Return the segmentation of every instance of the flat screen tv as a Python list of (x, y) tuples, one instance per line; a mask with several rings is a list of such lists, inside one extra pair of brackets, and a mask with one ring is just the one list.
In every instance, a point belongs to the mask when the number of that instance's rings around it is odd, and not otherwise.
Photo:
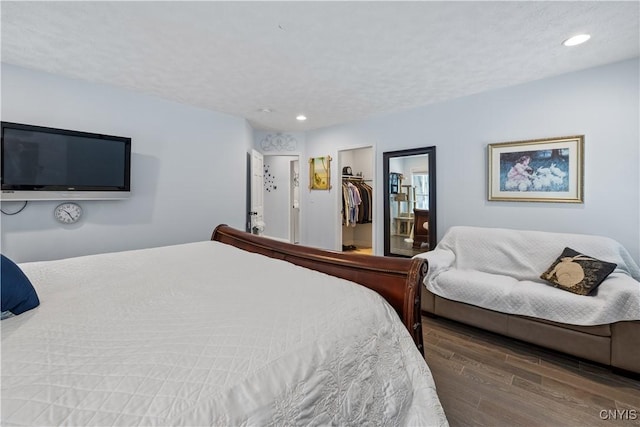
[(131, 138), (44, 127), (7, 122), (1, 122), (1, 180), (2, 200), (120, 199), (129, 197), (130, 191)]

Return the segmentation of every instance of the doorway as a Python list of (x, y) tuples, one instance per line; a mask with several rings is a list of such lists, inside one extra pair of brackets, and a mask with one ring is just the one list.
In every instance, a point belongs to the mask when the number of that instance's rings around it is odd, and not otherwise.
[(372, 146), (338, 151), (338, 171), (341, 177), (341, 184), (338, 188), (337, 195), (337, 209), (340, 226), (338, 227), (339, 233), (337, 240), (338, 244), (336, 249), (341, 251), (355, 253), (371, 255), (375, 253), (374, 242), (374, 219), (373, 215), (375, 204), (374, 177), (374, 151)]
[(264, 182), (263, 196), (264, 236), (292, 243), (299, 243), (300, 235), (299, 170), (299, 155), (273, 155), (264, 155), (264, 168), (263, 172)]

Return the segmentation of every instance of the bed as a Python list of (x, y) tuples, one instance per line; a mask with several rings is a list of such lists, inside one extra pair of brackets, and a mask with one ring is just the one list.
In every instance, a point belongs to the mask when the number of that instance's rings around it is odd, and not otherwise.
[(420, 285), (426, 270), (424, 261), (350, 255), (297, 246), (249, 234), (218, 225), (209, 241), (19, 265), (38, 293), (39, 307), (2, 321), (2, 425), (329, 425), (447, 425), (429, 369), (423, 358), (420, 322)]

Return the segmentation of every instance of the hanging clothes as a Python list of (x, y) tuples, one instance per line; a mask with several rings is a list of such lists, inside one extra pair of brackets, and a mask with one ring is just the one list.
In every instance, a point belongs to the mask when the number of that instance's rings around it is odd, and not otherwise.
[(344, 178), (342, 184), (342, 190), (343, 194), (342, 203), (342, 221), (343, 225), (355, 227), (357, 224), (372, 223), (372, 187), (365, 183), (361, 179), (353, 178)]
[(362, 202), (359, 190), (352, 182), (348, 181), (343, 182), (343, 202), (344, 210), (343, 208), (344, 225), (356, 227), (359, 211), (359, 206)]
[(354, 184), (358, 187), (362, 200), (362, 205), (360, 210), (361, 215), (359, 217), (358, 223), (364, 224), (365, 223), (371, 223), (372, 221), (373, 202), (372, 187), (364, 182), (356, 183)]

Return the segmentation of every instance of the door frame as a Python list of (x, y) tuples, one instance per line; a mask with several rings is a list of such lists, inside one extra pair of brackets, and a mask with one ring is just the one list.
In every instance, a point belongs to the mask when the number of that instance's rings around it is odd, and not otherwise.
[[(293, 223), (291, 212), (292, 202), (293, 204), (292, 195), (292, 189), (291, 163), (287, 169), (288, 173), (287, 187), (288, 208), (286, 212), (287, 218), (287, 223), (289, 224), (287, 233), (288, 235), (286, 239), (289, 242), (294, 244), (292, 232), (291, 234)], [(286, 157), (297, 158), (295, 159), (291, 159), (290, 162), (296, 160), (298, 161), (299, 186), (300, 189), (300, 182), (301, 170), (300, 168), (302, 155), (297, 152), (275, 152), (271, 153), (262, 153), (263, 158), (272, 157)], [(298, 199), (299, 205), (298, 237), (300, 241), (301, 230), (300, 221), (302, 213), (302, 203)], [(262, 188), (263, 194), (263, 207), (264, 205), (264, 187)], [(267, 236), (270, 237), (276, 237), (274, 236)]]
[[(349, 147), (344, 147), (337, 150), (337, 175), (339, 179), (333, 186), (335, 190), (334, 203), (336, 215), (336, 230), (335, 235), (334, 250), (342, 252), (342, 217), (341, 213), (342, 209), (342, 170), (343, 166), (354, 166), (352, 165), (343, 165), (341, 153), (345, 152), (366, 149), (372, 149), (372, 163), (371, 167), (372, 173), (371, 177), (373, 190), (371, 206), (373, 217), (371, 225), (372, 229), (372, 253), (377, 254), (377, 235), (376, 231), (377, 215), (377, 202), (378, 198), (376, 180), (377, 173), (376, 150), (375, 145), (371, 144)], [(336, 185), (339, 181), (340, 186)]]
[[(247, 212), (248, 219), (247, 224), (248, 232), (253, 233), (253, 225), (258, 221), (263, 221), (264, 207), (264, 156), (259, 150), (252, 149), (248, 155), (249, 177), (248, 184), (249, 190), (248, 200), (249, 204)], [(259, 180), (256, 180), (255, 167), (255, 158), (260, 158), (260, 169)], [(259, 195), (259, 199), (260, 203), (256, 204), (256, 195)]]
[[(289, 235), (289, 241), (293, 244), (299, 244), (300, 240), (300, 232), (301, 204), (300, 197), (301, 199), (300, 184), (300, 156), (293, 160), (289, 160)], [(297, 163), (298, 176), (297, 180), (298, 196), (298, 204), (297, 208), (294, 205), (294, 196), (295, 192), (294, 177), (295, 172), (294, 167), (294, 163)], [(297, 222), (294, 217), (295, 209), (297, 210)], [(295, 240), (297, 235), (297, 241)]]

